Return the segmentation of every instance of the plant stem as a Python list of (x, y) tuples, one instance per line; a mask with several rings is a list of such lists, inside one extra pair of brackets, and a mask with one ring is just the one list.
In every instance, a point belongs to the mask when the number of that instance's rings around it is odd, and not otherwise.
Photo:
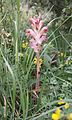
[(40, 69), (39, 56), (39, 52), (35, 55), (37, 55), (37, 81), (36, 86), (36, 90), (37, 92), (39, 88), (40, 78)]

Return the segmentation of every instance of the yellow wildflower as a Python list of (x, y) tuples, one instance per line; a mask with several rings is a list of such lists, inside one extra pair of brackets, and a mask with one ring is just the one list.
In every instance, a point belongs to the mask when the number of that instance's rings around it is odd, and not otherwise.
[(62, 98), (59, 99), (62, 100), (57, 103), (60, 105), (61, 105), (65, 103), (62, 99)]
[(67, 102), (64, 106), (65, 109), (68, 109), (69, 108), (69, 104)]
[(22, 44), (22, 48), (26, 48), (28, 46), (28, 42)]
[(60, 118), (60, 116), (58, 114), (54, 113), (52, 115), (52, 119), (55, 120), (59, 120)]
[(60, 115), (61, 111), (60, 108), (57, 108), (55, 112), (57, 115)]
[(39, 60), (40, 64), (40, 66), (43, 62), (44, 61), (40, 58)]
[(60, 118), (61, 112), (60, 108), (57, 108), (55, 112), (55, 113), (52, 114), (52, 119), (55, 120), (59, 120)]
[(68, 120), (72, 120), (72, 113), (70, 113), (68, 117)]
[[(39, 59), (40, 65), (40, 67), (43, 62), (43, 60), (41, 58)], [(37, 64), (37, 58), (35, 56), (34, 60), (34, 64)]]
[(37, 58), (34, 58), (34, 64), (37, 64)]

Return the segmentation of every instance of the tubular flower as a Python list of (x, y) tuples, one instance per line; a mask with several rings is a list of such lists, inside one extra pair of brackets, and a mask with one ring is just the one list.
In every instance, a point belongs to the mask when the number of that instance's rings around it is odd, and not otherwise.
[(27, 29), (26, 31), (26, 35), (29, 37), (31, 37), (30, 43), (30, 47), (33, 48), (36, 53), (40, 51), (41, 49), (41, 44), (42, 44), (44, 40), (45, 42), (47, 38), (46, 33), (48, 30), (47, 26), (43, 27), (43, 21), (39, 18), (41, 17), (36, 18), (35, 16), (34, 18), (30, 18), (30, 24), (31, 22), (32, 29)]

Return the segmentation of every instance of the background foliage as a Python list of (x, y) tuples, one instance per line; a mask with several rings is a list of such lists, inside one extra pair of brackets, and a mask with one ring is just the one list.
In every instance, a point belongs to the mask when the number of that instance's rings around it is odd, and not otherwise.
[[(44, 120), (51, 119), (52, 111), (53, 113), (58, 105), (58, 101), (60, 97), (61, 98), (70, 103), (70, 108), (67, 110), (63, 109), (63, 111), (62, 111), (65, 115), (70, 113), (71, 111), (72, 113), (72, 104), (71, 106), (72, 100), (72, 1), (70, 0), (58, 1), (60, 0), (33, 0), (27, 1), (21, 0), (23, 1), (17, 0), (1, 0), (0, 3), (0, 56), (0, 119), (3, 120), (27, 120), (25, 119), (32, 120)], [(36, 57), (34, 52), (33, 51), (29, 46), (29, 45), (25, 48), (21, 47), (23, 43), (29, 42), (29, 41), (25, 34), (25, 30), (30, 27), (29, 21), (29, 17), (34, 16), (39, 14), (40, 12), (45, 23), (46, 26), (47, 24), (49, 29), (48, 34), (48, 41), (44, 44), (43, 49), (41, 53), (41, 58), (43, 59), (43, 63), (41, 67), (41, 86), (40, 95), (36, 102), (34, 104), (33, 96), (35, 95), (33, 89), (34, 86), (36, 82), (36, 66), (33, 61), (34, 57)], [(62, 118), (65, 119), (65, 117)], [(6, 101), (6, 106), (5, 104)], [(64, 106), (59, 106), (62, 107)]]

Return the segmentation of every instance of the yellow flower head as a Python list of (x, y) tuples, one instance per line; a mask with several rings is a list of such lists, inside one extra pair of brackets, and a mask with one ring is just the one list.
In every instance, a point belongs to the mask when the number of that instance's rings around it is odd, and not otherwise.
[[(41, 58), (39, 59), (40, 65), (40, 67), (43, 62), (43, 60)], [(37, 58), (35, 56), (34, 61), (35, 66), (37, 63)]]
[(69, 104), (67, 102), (64, 106), (65, 109), (68, 109), (69, 108)]
[(28, 42), (22, 44), (22, 48), (26, 48), (28, 46)]
[(60, 118), (61, 112), (60, 108), (57, 108), (55, 112), (55, 113), (52, 114), (52, 119), (55, 120), (59, 120)]
[(37, 64), (37, 58), (35, 56), (34, 60), (34, 64)]
[(72, 113), (70, 113), (68, 117), (68, 120), (72, 120)]
[(40, 64), (40, 66), (43, 62), (44, 61), (40, 58), (39, 60)]
[(61, 111), (60, 108), (57, 108), (55, 112), (57, 115), (60, 115)]
[(55, 120), (59, 120), (60, 118), (60, 116), (58, 114), (54, 113), (52, 115), (52, 119)]
[(59, 99), (62, 100), (57, 103), (60, 105), (61, 105), (65, 103), (62, 99), (62, 98)]

